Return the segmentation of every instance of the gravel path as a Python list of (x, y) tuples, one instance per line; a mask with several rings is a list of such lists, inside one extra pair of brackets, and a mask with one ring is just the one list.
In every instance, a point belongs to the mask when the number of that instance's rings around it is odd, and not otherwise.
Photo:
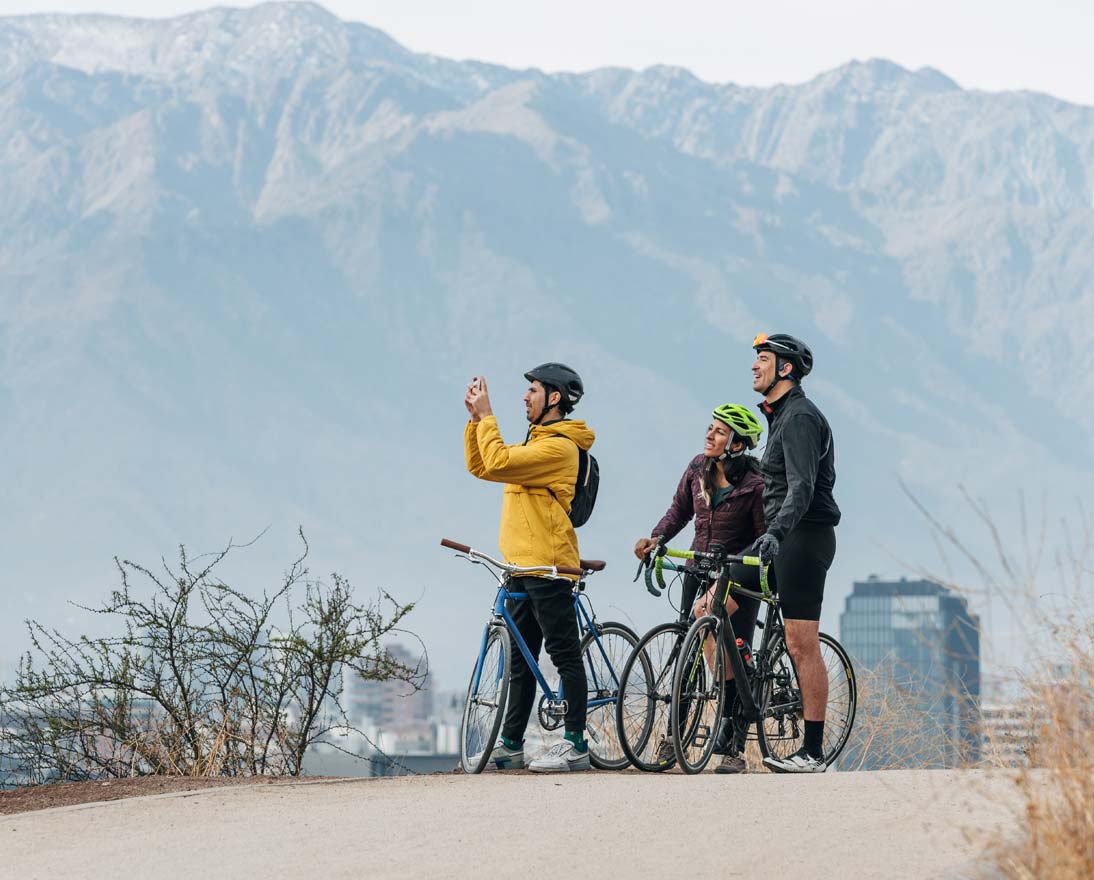
[[(758, 774), (739, 777), (591, 773), (568, 776), (437, 776), (212, 789), (45, 810), (0, 818), (4, 841), (3, 876), (55, 880), (59, 877), (264, 878), (290, 876), (345, 878), (576, 876), (676, 877), (681, 867), (700, 855), (724, 861), (704, 876), (738, 877), (915, 878), (976, 876), (984, 834), (1012, 821), (1013, 785), (1007, 776), (973, 771), (895, 771), (802, 777)], [(712, 852), (722, 840), (733, 862)], [(564, 857), (575, 845), (581, 854), (578, 863)]]

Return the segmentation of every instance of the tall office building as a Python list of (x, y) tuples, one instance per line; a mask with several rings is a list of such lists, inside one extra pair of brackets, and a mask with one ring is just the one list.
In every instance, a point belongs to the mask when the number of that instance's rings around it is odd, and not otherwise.
[(860, 679), (860, 715), (843, 765), (865, 769), (896, 766), (953, 766), (977, 761), (980, 753), (980, 628), (978, 616), (970, 612), (965, 599), (940, 584), (924, 580), (885, 581), (872, 576), (866, 582), (855, 582), (840, 619), (840, 639), (854, 660)]
[[(342, 701), (351, 724), (377, 728), (383, 731), (409, 731), (415, 729), (427, 729), (433, 706), (429, 677), (422, 681), (417, 691), (411, 684), (400, 681), (367, 681), (344, 670)], [(419, 657), (401, 644), (390, 644), (385, 649), (386, 653), (398, 662), (411, 669), (417, 668)]]

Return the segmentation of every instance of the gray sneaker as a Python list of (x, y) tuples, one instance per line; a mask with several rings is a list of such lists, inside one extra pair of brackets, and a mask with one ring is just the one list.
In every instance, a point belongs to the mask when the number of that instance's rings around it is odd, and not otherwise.
[[(522, 769), (526, 766), (523, 748), (511, 749), (499, 740), (491, 752), (490, 757), (484, 769), (500, 771)], [(477, 756), (474, 760), (478, 760)]]
[(721, 761), (713, 772), (721, 774), (738, 774), (747, 772), (747, 768), (744, 756), (739, 754), (724, 754)]
[(528, 769), (533, 772), (549, 773), (554, 772), (569, 772), (589, 770), (591, 766), (588, 750), (581, 752), (568, 740), (563, 740), (550, 749), (547, 753), (534, 760), (528, 765)]

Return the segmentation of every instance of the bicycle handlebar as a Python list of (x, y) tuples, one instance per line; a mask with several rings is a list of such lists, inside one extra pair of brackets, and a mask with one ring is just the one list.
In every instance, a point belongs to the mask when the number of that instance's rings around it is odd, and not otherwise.
[(605, 566), (603, 562), (596, 560), (579, 560), (585, 568), (576, 568), (565, 566), (539, 566), (521, 567), (499, 561), (466, 545), (443, 537), (440, 542), (443, 547), (455, 550), (473, 560), (480, 560), (510, 574), (522, 574), (538, 572), (544, 573), (549, 572), (556, 576), (560, 574), (583, 577), (589, 572), (602, 570)]
[[(666, 557), (690, 560), (710, 561), (713, 565), (706, 572), (708, 578), (717, 579), (729, 564), (739, 564), (760, 567), (760, 586), (763, 597), (771, 601), (773, 597), (768, 585), (768, 573), (769, 565), (765, 565), (760, 556), (750, 555), (727, 555), (690, 550), (678, 550), (661, 546), (653, 561), (648, 558), (644, 561), (645, 569), (645, 582), (648, 593), (659, 598), (667, 587), (662, 572), (665, 567), (672, 571), (684, 571), (686, 567), (670, 561)], [(658, 581), (655, 587), (654, 578)]]

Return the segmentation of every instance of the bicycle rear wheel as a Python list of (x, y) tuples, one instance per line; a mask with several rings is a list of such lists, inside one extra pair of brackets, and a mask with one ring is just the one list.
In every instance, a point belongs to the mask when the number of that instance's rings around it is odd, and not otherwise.
[(648, 772), (659, 772), (670, 768), (675, 762), (675, 754), (663, 765), (657, 758), (663, 742), (671, 743), (669, 718), (674, 670), (687, 629), (685, 623), (673, 622), (654, 627), (643, 636), (627, 661), (621, 677), (619, 698), (616, 705), (616, 720), (620, 744), (629, 761), (639, 769)]
[[(804, 743), (804, 716), (796, 668), (784, 642), (780, 640), (773, 648), (770, 672), (763, 685), (762, 696), (763, 721), (757, 724), (757, 735), (762, 756), (782, 759), (796, 752)], [(823, 743), (825, 763), (831, 766), (845, 747), (851, 731), (857, 706), (857, 686), (850, 658), (836, 639), (824, 633), (819, 634), (822, 659), (828, 672), (829, 690)]]
[(595, 633), (591, 631), (584, 637), (581, 647), (588, 687), (588, 705), (586, 725), (586, 736), (592, 765), (603, 770), (623, 770), (629, 765), (629, 759), (621, 745), (616, 722), (616, 706), (621, 690), (620, 685), (623, 669), (638, 643), (638, 636), (628, 627), (615, 621), (597, 624)]
[(671, 701), (670, 723), (676, 757), (681, 769), (690, 774), (701, 772), (709, 761), (714, 749), (725, 696), (724, 677), (725, 656), (719, 644), (720, 628), (717, 618), (706, 616), (695, 620), (685, 637), (675, 670)]
[(460, 739), (461, 766), (466, 773), (479, 773), (485, 768), (498, 737), (505, 712), (511, 672), (510, 638), (505, 626), (491, 624), (483, 652), (481, 670), (477, 660), (470, 681), (461, 724)]

